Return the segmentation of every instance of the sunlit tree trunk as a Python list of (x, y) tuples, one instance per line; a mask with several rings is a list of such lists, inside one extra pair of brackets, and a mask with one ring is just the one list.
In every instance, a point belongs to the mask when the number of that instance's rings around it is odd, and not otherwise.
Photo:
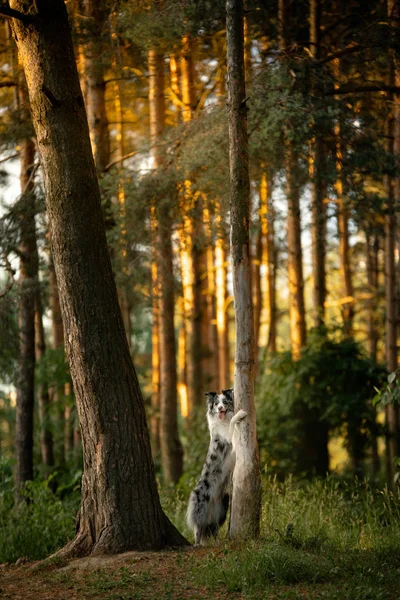
[[(65, 5), (62, 0), (40, 0), (38, 19), (27, 26), (21, 21), (13, 20), (13, 31), (27, 79), (33, 120), (42, 164), (53, 255), (59, 286), (65, 337), (81, 426), (84, 458), (84, 473), (82, 483), (82, 500), (77, 522), (76, 537), (63, 551), (65, 556), (121, 552), (129, 550), (178, 545), (186, 543), (161, 510), (154, 472), (143, 400), (128, 347), (108, 250), (95, 167), (91, 152), (89, 134), (75, 61)], [(12, 7), (23, 12), (32, 5), (24, 0), (13, 0)]]
[(261, 238), (261, 264), (265, 272), (265, 291), (263, 301), (263, 311), (266, 315), (266, 319), (268, 327), (267, 350), (272, 353), (276, 352), (276, 337), (277, 319), (276, 296), (276, 254), (275, 243), (274, 220), (272, 205), (271, 187), (268, 183), (267, 174), (264, 169), (261, 176), (260, 191), (260, 200)]
[[(201, 327), (200, 285), (200, 248), (198, 236), (196, 229), (196, 215), (199, 209), (198, 197), (194, 195), (191, 182), (187, 179), (182, 184), (181, 195), (184, 203), (183, 224), (180, 229), (180, 244), (182, 271), (182, 278), (186, 349), (186, 363), (187, 395), (189, 415), (191, 415), (195, 406), (202, 406), (203, 382), (203, 375)], [(180, 62), (181, 79), (182, 111), (183, 121), (188, 124), (193, 117), (196, 100), (193, 54), (193, 42), (189, 36), (185, 36), (182, 41), (182, 46)]]
[[(325, 188), (323, 184), (323, 144), (320, 133), (315, 126), (314, 139), (311, 140), (310, 157), (311, 196), (312, 228), (312, 259), (313, 283), (314, 325), (318, 327), (324, 325), (325, 317), (326, 279), (325, 257), (326, 251), (326, 211), (324, 202)], [(320, 57), (320, 36), (321, 0), (310, 0), (310, 52), (313, 59), (317, 61)], [(313, 90), (316, 83), (312, 82)]]
[[(16, 424), (16, 458), (15, 481), (16, 494), (18, 499), (19, 488), (26, 482), (33, 479), (33, 421), (35, 386), (35, 297), (37, 293), (37, 275), (38, 271), (35, 220), (34, 171), (35, 147), (33, 139), (25, 136), (20, 142), (20, 184), (21, 194), (18, 204), (19, 234), (20, 238), (19, 248), (20, 262), (18, 319), (19, 323), (19, 357), (17, 393)], [(21, 76), (18, 97), (18, 106), (21, 122), (25, 127), (29, 128), (29, 102), (25, 82)]]
[[(306, 341), (306, 334), (303, 271), (301, 237), (300, 204), (300, 193), (298, 179), (298, 157), (293, 147), (293, 143), (289, 138), (286, 131), (284, 131), (284, 153), (286, 184), (286, 193), (288, 205), (287, 230), (288, 256), (289, 311), (291, 345), (292, 355), (295, 360), (299, 358), (300, 352)], [(278, 17), (280, 26), (279, 35), (279, 48), (284, 56), (289, 45), (288, 32), (288, 25), (289, 13), (287, 0), (279, 0), (278, 9)]]
[(217, 236), (215, 246), (216, 293), (216, 316), (217, 326), (218, 348), (219, 380), (219, 390), (226, 389), (231, 385), (228, 331), (228, 323), (227, 304), (228, 300), (227, 281), (227, 266), (226, 237), (221, 216), (217, 213)]
[[(175, 329), (174, 324), (174, 311), (175, 303), (172, 242), (171, 237), (172, 223), (167, 198), (157, 198), (154, 211), (155, 240), (159, 318), (160, 380), (160, 439), (161, 459), (164, 478), (167, 483), (176, 483), (182, 475), (183, 467), (183, 452), (179, 437), (177, 416), (178, 415), (177, 375)], [(162, 169), (163, 159), (163, 153), (157, 145), (161, 140), (165, 125), (164, 56), (151, 49), (148, 54), (149, 66), (149, 96), (150, 118), (150, 135), (153, 148), (154, 169)]]
[(249, 230), (250, 208), (250, 192), (248, 156), (247, 115), (245, 85), (243, 37), (243, 0), (227, 0), (226, 5), (228, 96), (229, 155), (231, 194), (231, 248), (236, 330), (236, 343), (234, 387), (235, 409), (241, 408), (247, 411), (248, 416), (241, 424), (237, 433), (236, 462), (233, 478), (233, 489), (230, 528), (231, 537), (255, 536), (259, 531), (261, 491), (254, 397), (254, 326), (251, 287), (251, 276)]
[[(336, 182), (334, 186), (336, 194), (339, 244), (339, 254), (340, 272), (342, 291), (343, 296), (342, 311), (343, 323), (345, 334), (351, 336), (354, 316), (354, 294), (350, 256), (349, 227), (349, 211), (344, 193), (343, 176), (343, 151), (341, 135), (340, 116), (334, 127), (335, 142)], [(340, 59), (335, 59), (334, 64), (334, 68), (336, 80), (336, 86), (338, 86), (340, 79)]]
[(106, 107), (105, 91), (106, 91), (104, 58), (105, 52), (105, 38), (108, 13), (104, 0), (83, 0), (83, 8), (85, 17), (86, 35), (86, 43), (84, 48), (86, 97), (86, 108), (93, 154), (98, 173), (103, 173), (110, 160), (110, 145)]
[(210, 390), (228, 389), (224, 387), (219, 388), (219, 366), (218, 343), (218, 337), (216, 317), (216, 289), (215, 266), (215, 246), (212, 234), (209, 209), (204, 209), (205, 231), (206, 255), (206, 262), (207, 276), (203, 282), (203, 294), (206, 300), (206, 310), (205, 327), (207, 327), (207, 334), (206, 339), (208, 339), (209, 349), (207, 360), (207, 374)]
[(305, 315), (303, 270), (301, 236), (300, 199), (300, 193), (298, 181), (298, 156), (292, 147), (292, 143), (287, 139), (285, 143), (286, 192), (288, 204), (287, 231), (288, 255), (288, 267), (290, 334), (291, 338), (292, 356), (296, 360), (300, 357), (301, 348), (306, 344), (306, 328)]

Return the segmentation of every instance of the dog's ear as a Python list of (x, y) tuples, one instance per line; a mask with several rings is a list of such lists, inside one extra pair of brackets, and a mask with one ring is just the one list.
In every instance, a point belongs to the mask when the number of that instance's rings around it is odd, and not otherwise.
[(222, 390), (222, 392), (227, 398), (233, 402), (233, 388), (228, 388), (230, 389)]
[(218, 394), (215, 392), (208, 392), (204, 394), (207, 398), (207, 400), (209, 404), (213, 404), (213, 402), (215, 398)]

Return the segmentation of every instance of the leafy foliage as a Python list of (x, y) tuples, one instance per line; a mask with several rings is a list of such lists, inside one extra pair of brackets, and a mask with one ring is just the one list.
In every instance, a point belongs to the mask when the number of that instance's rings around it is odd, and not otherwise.
[(344, 431), (348, 444), (352, 429), (359, 428), (371, 432), (375, 419), (371, 402), (374, 388), (382, 381), (384, 369), (363, 356), (360, 346), (350, 337), (338, 342), (315, 330), (311, 335), (298, 361), (293, 361), (290, 353), (284, 353), (273, 357), (267, 361), (257, 395), (258, 417), (258, 430), (261, 447), (270, 468), (278, 472), (297, 472), (296, 454), (293, 449), (299, 441), (303, 423), (296, 414), (296, 408), (303, 403), (312, 410), (317, 410), (321, 421), (327, 424), (331, 432)]

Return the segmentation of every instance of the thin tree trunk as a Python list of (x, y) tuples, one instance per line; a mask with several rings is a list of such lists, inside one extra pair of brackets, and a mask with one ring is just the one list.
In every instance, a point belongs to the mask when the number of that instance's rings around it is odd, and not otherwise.
[(300, 209), (300, 194), (297, 180), (298, 158), (293, 149), (290, 141), (286, 139), (285, 150), (286, 190), (288, 205), (287, 230), (288, 254), (289, 303), (290, 330), (292, 353), (294, 360), (298, 359), (300, 355), (301, 349), (306, 343), (306, 329), (305, 314), (303, 268), (302, 257), (301, 232)]
[[(89, 134), (72, 45), (66, 9), (63, 0), (40, 0), (38, 19), (27, 27), (22, 21), (12, 20), (12, 26), (27, 79), (33, 120), (42, 164), (54, 260), (60, 292), (61, 307), (68, 353), (81, 426), (84, 457), (84, 473), (82, 483), (82, 498), (75, 539), (62, 551), (64, 555), (86, 555), (90, 553), (113, 553), (131, 550), (186, 543), (161, 510), (155, 478), (143, 400), (129, 352), (108, 251), (95, 167), (91, 152)], [(14, 0), (11, 7), (24, 12), (27, 2)]]
[(215, 266), (214, 262), (215, 250), (211, 228), (210, 215), (209, 210), (205, 208), (204, 212), (206, 244), (206, 261), (207, 277), (203, 277), (208, 287), (205, 288), (205, 283), (203, 283), (203, 294), (206, 300), (206, 317), (202, 322), (206, 321), (207, 334), (209, 354), (207, 358), (207, 373), (210, 390), (228, 389), (224, 387), (219, 388), (219, 367), (218, 344), (218, 337), (216, 315), (216, 293)]
[[(58, 286), (56, 276), (52, 254), (50, 249), (49, 268), (49, 278), (50, 296), (49, 301), (51, 313), (52, 348), (59, 351), (64, 350), (64, 332), (62, 320)], [(55, 429), (55, 464), (60, 465), (66, 461), (65, 435), (64, 434), (66, 426), (65, 419), (64, 390), (62, 385), (58, 385), (55, 390), (50, 390), (50, 394), (52, 401), (56, 408), (57, 418)]]
[[(343, 297), (342, 312), (344, 331), (346, 335), (351, 336), (354, 316), (354, 294), (350, 256), (349, 227), (349, 211), (346, 200), (344, 196), (343, 173), (343, 150), (342, 145), (340, 116), (334, 127), (335, 139), (336, 182), (334, 186), (336, 192), (339, 244), (339, 251), (340, 273)], [(336, 86), (339, 86), (340, 74), (340, 59), (335, 59), (334, 64), (336, 80), (337, 80)]]
[[(15, 482), (17, 500), (19, 494), (19, 490), (25, 482), (33, 479), (33, 422), (35, 379), (35, 298), (37, 291), (37, 274), (38, 270), (35, 222), (34, 171), (35, 146), (33, 140), (28, 137), (20, 141), (20, 180), (21, 194), (18, 205), (20, 241), (19, 248), (20, 255), (19, 300), (18, 318), (19, 322), (19, 369), (17, 391), (16, 430), (16, 459)], [(29, 102), (25, 83), (22, 79), (19, 88), (19, 107), (22, 122), (27, 126), (29, 122)]]
[(267, 350), (272, 353), (276, 352), (277, 319), (276, 298), (276, 254), (275, 243), (274, 220), (271, 192), (271, 185), (268, 184), (266, 172), (264, 170), (261, 177), (260, 190), (260, 210), (262, 241), (262, 254), (261, 261), (266, 273), (266, 289), (263, 302), (264, 311), (267, 315), (268, 331)]
[[(43, 464), (47, 467), (52, 467), (54, 464), (54, 447), (53, 436), (50, 424), (50, 397), (47, 383), (43, 382), (40, 386), (38, 392), (38, 402), (40, 426), (40, 439), (41, 453)], [(36, 293), (35, 304), (35, 341), (36, 349), (35, 356), (38, 363), (43, 357), (46, 350), (45, 334), (43, 324), (43, 309), (40, 290), (39, 288)]]
[[(325, 256), (326, 252), (326, 211), (324, 201), (324, 195), (325, 189), (322, 172), (323, 164), (323, 144), (319, 130), (315, 127), (314, 139), (311, 141), (310, 164), (311, 190), (312, 236), (312, 259), (313, 283), (314, 325), (318, 327), (324, 326), (325, 318), (326, 278)], [(317, 61), (320, 57), (321, 0), (310, 0), (310, 50), (312, 58)], [(312, 81), (312, 87), (315, 91), (316, 84)]]
[(103, 173), (110, 160), (110, 145), (105, 95), (106, 87), (105, 79), (104, 52), (105, 48), (104, 39), (105, 29), (108, 15), (103, 0), (83, 0), (83, 6), (86, 28), (86, 44), (84, 48), (85, 65), (86, 99), (86, 108), (93, 154), (98, 173)]
[[(173, 255), (171, 235), (172, 225), (169, 207), (165, 199), (161, 198), (155, 208), (154, 215), (156, 230), (156, 237), (155, 242), (158, 279), (158, 291), (160, 350), (160, 439), (161, 459), (164, 478), (167, 483), (178, 483), (183, 471), (183, 450), (179, 438), (178, 423), (177, 373), (174, 316), (175, 297), (174, 290)], [(150, 49), (148, 56), (149, 62), (149, 76), (150, 131), (151, 141), (154, 148), (153, 154), (154, 168), (158, 169), (162, 168), (163, 156), (156, 143), (161, 141), (165, 125), (164, 74), (164, 56)]]
[(223, 229), (221, 216), (217, 214), (217, 235), (215, 247), (216, 289), (216, 315), (217, 325), (218, 347), (219, 381), (219, 388), (220, 390), (229, 388), (231, 379), (230, 372), (229, 341), (228, 336), (227, 301), (228, 297), (227, 286), (227, 259), (225, 246), (226, 244), (225, 233)]
[[(201, 251), (198, 232), (196, 228), (196, 216), (200, 208), (198, 197), (193, 194), (192, 185), (189, 180), (185, 180), (182, 189), (184, 205), (183, 225), (180, 232), (181, 244), (182, 277), (185, 311), (186, 343), (186, 368), (189, 415), (193, 412), (193, 408), (202, 406), (203, 382), (202, 340), (201, 307)], [(193, 53), (193, 42), (189, 36), (185, 36), (182, 40), (182, 47), (180, 64), (181, 72), (181, 88), (183, 108), (183, 121), (189, 123), (193, 117), (196, 101), (196, 96)]]
[(250, 185), (249, 180), (247, 122), (244, 63), (243, 4), (242, 0), (227, 0), (226, 6), (228, 96), (229, 132), (229, 151), (231, 194), (231, 247), (236, 329), (235, 380), (234, 387), (235, 409), (244, 408), (248, 415), (239, 428), (237, 436), (236, 464), (233, 477), (233, 489), (230, 528), (231, 537), (258, 535), (259, 530), (261, 491), (254, 397), (254, 326), (251, 287), (251, 273), (249, 239), (250, 199)]
[(369, 297), (367, 302), (368, 306), (368, 340), (369, 356), (373, 362), (377, 362), (377, 348), (378, 340), (377, 317), (378, 280), (378, 264), (379, 238), (372, 230), (366, 232), (366, 257), (367, 275), (368, 291)]

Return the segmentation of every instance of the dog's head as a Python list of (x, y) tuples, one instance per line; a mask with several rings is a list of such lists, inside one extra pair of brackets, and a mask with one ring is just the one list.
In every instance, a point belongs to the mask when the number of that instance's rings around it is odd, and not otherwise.
[(207, 416), (210, 418), (214, 418), (218, 419), (222, 421), (230, 421), (233, 416), (234, 412), (233, 389), (222, 390), (221, 394), (214, 392), (209, 392), (205, 394), (207, 398), (208, 408)]

